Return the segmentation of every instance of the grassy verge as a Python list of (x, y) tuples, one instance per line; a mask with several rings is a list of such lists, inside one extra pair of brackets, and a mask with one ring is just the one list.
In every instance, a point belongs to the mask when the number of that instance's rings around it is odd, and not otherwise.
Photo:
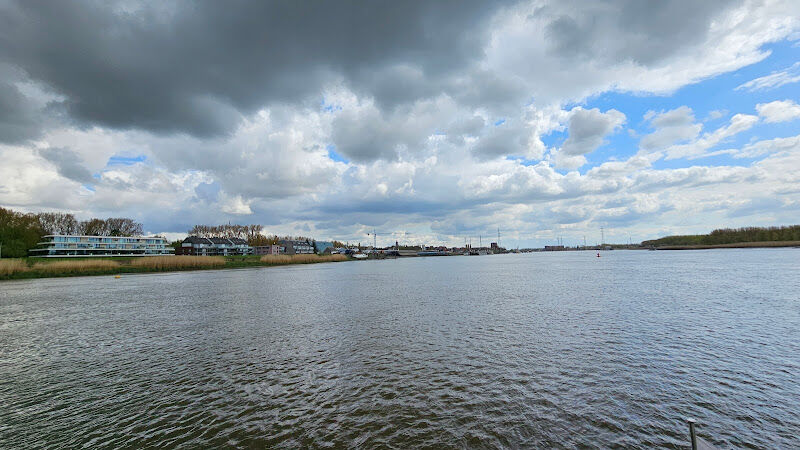
[(242, 268), (344, 261), (350, 259), (343, 255), (268, 255), (264, 256), (175, 256), (127, 258), (34, 258), (4, 259), (0, 260), (0, 280), (75, 276), (112, 275), (131, 273), (163, 272), (193, 270)]
[(706, 249), (729, 248), (763, 248), (786, 247), (795, 247), (800, 246), (800, 241), (765, 241), (763, 242), (748, 242), (712, 245), (682, 245), (664, 246), (656, 247), (657, 250), (685, 250)]

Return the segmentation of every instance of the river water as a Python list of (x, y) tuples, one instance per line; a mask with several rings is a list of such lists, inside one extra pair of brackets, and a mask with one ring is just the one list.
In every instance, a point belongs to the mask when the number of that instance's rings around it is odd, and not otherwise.
[(240, 447), (539, 448), (687, 448), (686, 416), (696, 418), (700, 436), (724, 448), (800, 448), (800, 249), (733, 249), (683, 252), (611, 251), (598, 258), (589, 252), (420, 258), (231, 270), (0, 282), (0, 448)]

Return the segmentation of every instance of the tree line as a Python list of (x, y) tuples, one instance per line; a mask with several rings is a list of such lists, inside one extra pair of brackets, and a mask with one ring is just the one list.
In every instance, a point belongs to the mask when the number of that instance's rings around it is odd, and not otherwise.
[(104, 219), (94, 218), (82, 221), (77, 220), (72, 214), (62, 213), (23, 213), (0, 207), (0, 241), (2, 257), (23, 257), (40, 242), (43, 236), (54, 234), (90, 235), (103, 236), (131, 236), (143, 234), (143, 225), (129, 218), (112, 218)]
[(746, 227), (733, 229), (729, 228), (717, 229), (708, 234), (702, 235), (683, 235), (669, 236), (658, 239), (645, 241), (641, 242), (643, 246), (654, 247), (680, 245), (710, 245), (729, 244), (750, 242), (800, 241), (800, 225), (794, 225), (792, 226), (770, 227)]
[(277, 244), (281, 240), (295, 240), (311, 242), (315, 242), (314, 239), (303, 236), (289, 236), (267, 235), (263, 234), (263, 226), (256, 224), (245, 225), (233, 224), (225, 224), (221, 225), (195, 225), (186, 233), (190, 236), (196, 236), (206, 238), (239, 238), (247, 241), (249, 246), (264, 246)]

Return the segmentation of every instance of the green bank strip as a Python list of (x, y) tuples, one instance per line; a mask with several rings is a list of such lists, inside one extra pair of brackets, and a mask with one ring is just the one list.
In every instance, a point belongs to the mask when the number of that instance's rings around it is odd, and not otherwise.
[(0, 281), (5, 280), (86, 276), (103, 276), (128, 274), (233, 269), (336, 262), (351, 260), (343, 255), (304, 255), (300, 258), (283, 257), (279, 258), (265, 258), (252, 256), (208, 257), (184, 257), (180, 256), (158, 257), (82, 258), (32, 258), (0, 259)]

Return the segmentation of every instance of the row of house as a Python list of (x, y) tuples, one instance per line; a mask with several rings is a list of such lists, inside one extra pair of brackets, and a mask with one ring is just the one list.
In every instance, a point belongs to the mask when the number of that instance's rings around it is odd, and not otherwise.
[(286, 254), (290, 255), (297, 254), (312, 254), (316, 252), (313, 242), (301, 240), (281, 240), (276, 244), (261, 246), (251, 246), (242, 238), (209, 238), (194, 236), (188, 236), (174, 252), (179, 255), (223, 256), (244, 255), (271, 255)]
[(249, 255), (253, 254), (253, 249), (244, 239), (238, 238), (221, 238), (213, 237), (209, 238), (194, 236), (188, 236), (176, 249), (174, 254), (181, 255), (214, 256), (243, 255)]

